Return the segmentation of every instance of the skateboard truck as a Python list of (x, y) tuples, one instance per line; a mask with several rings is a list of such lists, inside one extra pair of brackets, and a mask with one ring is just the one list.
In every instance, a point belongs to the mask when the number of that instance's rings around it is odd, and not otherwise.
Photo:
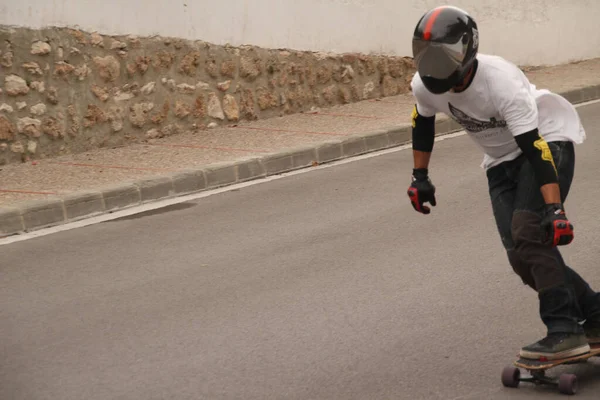
[[(551, 368), (561, 365), (576, 364), (585, 362), (590, 358), (596, 356), (600, 356), (600, 345), (592, 345), (590, 352), (578, 356), (555, 360), (549, 360), (543, 357), (537, 360), (521, 358), (514, 362), (514, 366), (508, 366), (503, 369), (501, 378), (502, 382), (505, 387), (517, 388), (521, 382), (532, 383), (536, 385), (549, 385), (557, 387), (558, 391), (563, 394), (570, 395), (576, 394), (578, 389), (578, 381), (576, 375), (565, 373), (556, 378), (546, 376), (546, 371)], [(522, 377), (520, 368), (527, 370), (531, 375)]]
[(563, 394), (572, 395), (577, 394), (578, 384), (576, 375), (572, 374), (562, 374), (557, 378), (546, 377), (545, 370), (529, 370), (531, 376), (521, 377), (521, 372), (519, 368), (511, 366), (504, 367), (502, 374), (502, 382), (505, 387), (510, 387), (517, 388), (521, 382), (532, 383), (536, 385), (547, 385), (556, 386), (559, 392)]

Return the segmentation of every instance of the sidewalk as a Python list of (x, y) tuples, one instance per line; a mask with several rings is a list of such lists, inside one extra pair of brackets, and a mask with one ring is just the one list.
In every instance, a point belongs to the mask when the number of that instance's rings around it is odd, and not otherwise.
[[(410, 115), (413, 105), (412, 95), (408, 94), (335, 107), (315, 112), (249, 122), (200, 132), (195, 134), (187, 133), (121, 148), (100, 150), (15, 165), (0, 166), (0, 237), (12, 234), (64, 223), (156, 200), (209, 189), (297, 169), (403, 144), (410, 142)], [(525, 73), (537, 86), (558, 92), (574, 103), (600, 98), (600, 58), (578, 63), (531, 70)], [(461, 129), (454, 122), (439, 115), (437, 134), (449, 133)]]

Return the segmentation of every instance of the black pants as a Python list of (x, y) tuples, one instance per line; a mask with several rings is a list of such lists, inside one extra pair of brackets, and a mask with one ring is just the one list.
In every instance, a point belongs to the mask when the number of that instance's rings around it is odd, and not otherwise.
[[(491, 202), (498, 230), (512, 268), (525, 284), (537, 291), (540, 303), (539, 310), (541, 318), (549, 332), (581, 332), (583, 328), (577, 323), (583, 319), (600, 322), (600, 293), (594, 292), (583, 278), (565, 264), (559, 250), (542, 244), (541, 239), (542, 232), (540, 226), (543, 217), (544, 201), (532, 166), (523, 155), (513, 161), (509, 161), (488, 169), (487, 174)], [(565, 142), (548, 142), (558, 171), (562, 202), (566, 200), (574, 174), (575, 156), (573, 143)]]

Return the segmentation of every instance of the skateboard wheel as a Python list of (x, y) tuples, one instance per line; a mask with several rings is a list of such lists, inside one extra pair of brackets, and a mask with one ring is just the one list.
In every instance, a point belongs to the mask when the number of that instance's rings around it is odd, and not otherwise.
[(560, 393), (570, 395), (576, 394), (578, 388), (578, 384), (576, 375), (570, 374), (562, 374), (559, 378), (559, 383), (558, 388)]
[(505, 387), (509, 387), (516, 388), (519, 386), (521, 373), (519, 369), (511, 366), (504, 367), (502, 374), (502, 382)]

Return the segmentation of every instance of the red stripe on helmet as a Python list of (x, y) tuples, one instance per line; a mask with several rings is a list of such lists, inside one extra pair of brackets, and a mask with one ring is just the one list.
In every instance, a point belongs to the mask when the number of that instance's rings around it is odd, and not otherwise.
[(426, 40), (430, 40), (431, 36), (431, 31), (435, 22), (435, 21), (441, 12), (445, 7), (442, 6), (435, 9), (434, 10), (428, 20), (425, 28), (424, 35), (424, 39)]

